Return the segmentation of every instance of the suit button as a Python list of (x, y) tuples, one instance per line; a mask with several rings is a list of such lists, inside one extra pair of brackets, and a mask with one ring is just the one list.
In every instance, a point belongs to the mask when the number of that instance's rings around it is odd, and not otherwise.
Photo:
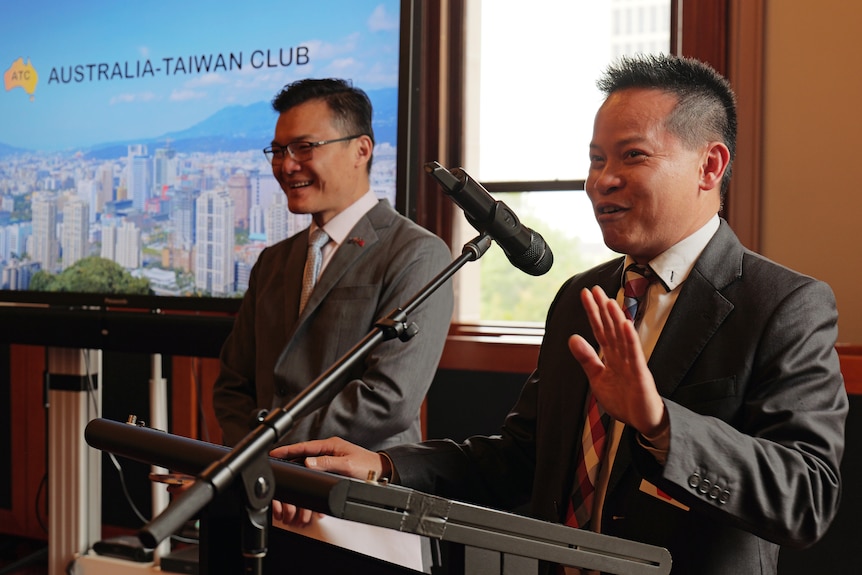
[(717, 499), (721, 492), (721, 488), (717, 485), (713, 485), (713, 487), (709, 490), (709, 494), (708, 495), (710, 499), (715, 500)]
[(720, 495), (718, 499), (718, 503), (723, 505), (723, 504), (727, 503), (730, 497), (730, 493), (729, 490), (724, 490)]
[(701, 478), (700, 477), (698, 473), (694, 473), (689, 477), (688, 482), (689, 486), (693, 488), (697, 487), (700, 483)]
[(699, 485), (698, 486), (698, 492), (702, 494), (707, 494), (710, 488), (711, 484), (711, 482), (707, 479), (703, 479)]

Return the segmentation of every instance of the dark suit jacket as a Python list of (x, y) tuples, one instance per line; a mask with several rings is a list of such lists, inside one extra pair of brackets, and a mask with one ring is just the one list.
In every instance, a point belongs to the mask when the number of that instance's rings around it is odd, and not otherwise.
[[(648, 363), (669, 412), (671, 437), (667, 463), (662, 467), (638, 444), (631, 429), (625, 430), (611, 474), (600, 527), (603, 533), (666, 547), (672, 553), (674, 574), (718, 575), (775, 574), (780, 544), (803, 546), (818, 540), (833, 519), (839, 503), (839, 471), (848, 403), (836, 353), (837, 315), (833, 294), (827, 285), (782, 267), (743, 248), (724, 220), (686, 281)], [(561, 523), (573, 484), (576, 444), (581, 432), (588, 381), (566, 346), (569, 335), (579, 333), (595, 343), (578, 295), (582, 288), (599, 284), (612, 298), (620, 287), (623, 259), (617, 259), (571, 278), (560, 290), (550, 310), (538, 365), (506, 420), (500, 436), (471, 438), (463, 444), (441, 441), (389, 450), (403, 485), (508, 510), (529, 500), (535, 517)], [(644, 479), (687, 506), (688, 512), (640, 490)]]
[[(332, 258), (322, 274), (302, 314), (298, 315), (303, 270), (306, 257), (308, 229), (264, 250), (252, 270), (248, 288), (233, 329), (221, 352), (221, 371), (215, 385), (214, 406), (227, 444), (233, 445), (250, 431), (251, 416), (259, 410), (285, 405), (373, 330), (375, 322), (406, 303), (453, 260), (444, 241), (396, 212), (385, 199), (363, 216)], [(323, 405), (298, 421), (283, 443), (340, 435), (372, 450), (421, 438), (419, 415), (421, 404), (434, 376), (451, 319), (454, 298), (450, 281), (446, 283), (406, 318), (417, 325), (420, 332), (408, 343), (396, 339), (382, 342), (339, 380), (344, 388), (323, 398)]]

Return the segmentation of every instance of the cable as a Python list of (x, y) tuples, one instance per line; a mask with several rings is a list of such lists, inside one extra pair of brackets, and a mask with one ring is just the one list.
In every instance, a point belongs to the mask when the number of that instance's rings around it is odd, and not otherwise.
[[(123, 469), (121, 465), (113, 453), (106, 453), (117, 471), (123, 493), (132, 511), (142, 523), (146, 524), (148, 521), (135, 504), (127, 485)], [(93, 405), (94, 413), (99, 414), (99, 407), (89, 360), (89, 350), (83, 349), (81, 351), (86, 371), (87, 391)]]
[(114, 466), (117, 470), (123, 492), (129, 505), (137, 517), (142, 523), (146, 524), (148, 521), (133, 502), (130, 492), (128, 490), (124, 475), (123, 469), (113, 453), (107, 453)]
[(44, 495), (45, 506), (44, 517), (48, 517), (48, 501), (47, 490), (48, 474), (46, 472), (40, 481), (35, 500), (35, 512), (36, 518), (40, 527), (44, 533), (48, 534), (49, 529), (44, 520), (42, 514), (40, 514), (39, 503), (40, 498)]

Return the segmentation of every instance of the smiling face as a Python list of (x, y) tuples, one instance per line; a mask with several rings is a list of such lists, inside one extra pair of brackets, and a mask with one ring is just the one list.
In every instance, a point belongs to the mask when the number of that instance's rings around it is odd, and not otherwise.
[[(295, 161), (286, 153), (283, 160), (272, 164), (273, 173), (287, 197), (289, 209), (295, 213), (309, 213), (320, 227), (349, 206), (371, 188), (366, 167), (373, 150), (373, 145), (369, 136), (360, 136), (347, 141), (328, 144), (314, 148), (310, 159), (302, 162)], [(325, 100), (314, 99), (295, 106), (281, 113), (277, 121), (273, 145), (284, 146), (293, 142), (315, 142), (334, 139), (352, 135), (340, 130), (333, 120), (333, 115)]]
[(687, 145), (666, 127), (666, 121), (678, 101), (677, 96), (664, 91), (653, 89), (631, 88), (612, 93), (600, 108), (596, 116), (590, 150), (590, 165), (586, 188), (607, 247), (619, 253), (628, 254), (641, 263), (646, 263), (703, 226), (720, 208), (719, 185), (730, 154), (721, 142), (705, 142), (696, 146)]

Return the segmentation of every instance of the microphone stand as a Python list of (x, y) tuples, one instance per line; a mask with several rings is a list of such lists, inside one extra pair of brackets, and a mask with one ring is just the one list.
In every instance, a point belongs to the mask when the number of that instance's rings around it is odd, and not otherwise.
[(225, 493), (234, 483), (238, 475), (242, 481), (236, 487), (244, 508), (244, 515), (241, 520), (241, 549), (244, 561), (243, 574), (261, 574), (267, 550), (270, 509), (275, 487), (273, 472), (268, 460), (268, 454), (273, 444), (286, 435), (293, 427), (298, 419), (313, 410), (320, 400), (339, 385), (339, 378), (382, 341), (398, 338), (406, 343), (419, 331), (414, 323), (408, 324), (407, 316), (467, 262), (478, 260), (491, 246), (491, 236), (484, 232), (464, 245), (461, 254), (402, 307), (394, 309), (385, 317), (376, 322), (374, 328), (358, 343), (284, 407), (273, 410), (225, 456), (214, 462), (198, 475), (194, 484), (138, 532), (138, 538), (145, 547), (153, 548), (180, 528), (214, 499), (216, 495)]

